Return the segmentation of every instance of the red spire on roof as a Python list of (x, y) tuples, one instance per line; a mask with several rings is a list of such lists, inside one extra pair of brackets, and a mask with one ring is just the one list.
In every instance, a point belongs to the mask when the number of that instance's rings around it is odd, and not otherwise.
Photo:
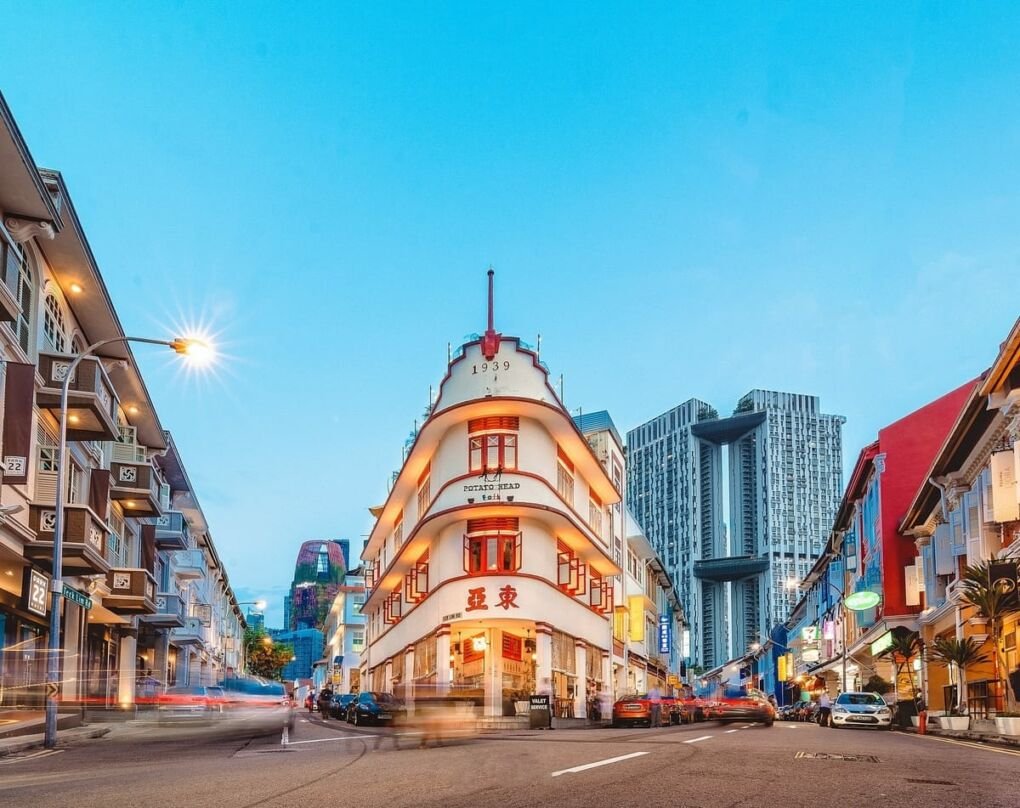
[(481, 343), (481, 349), (486, 360), (492, 361), (498, 351), (502, 334), (497, 333), (494, 329), (494, 308), (493, 285), (494, 271), (490, 265), (488, 272), (488, 312), (487, 329), (484, 334)]

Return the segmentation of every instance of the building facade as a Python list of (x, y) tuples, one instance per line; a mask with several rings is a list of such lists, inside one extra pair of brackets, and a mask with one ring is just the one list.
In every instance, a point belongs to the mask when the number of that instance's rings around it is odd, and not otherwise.
[[(210, 670), (237, 666), (242, 618), (206, 533), (187, 544), (173, 480), (161, 459), (173, 446), (162, 426), (130, 349), (123, 343), (113, 343), (79, 365), (70, 384), (63, 562), (61, 701), (99, 708), (125, 708), (180, 674), (169, 637), (188, 619), (187, 602), (174, 587), (180, 568), (202, 553), (207, 563), (198, 572), (218, 579), (205, 594), (209, 626), (239, 640), (229, 653), (218, 638), (203, 658)], [(50, 608), (49, 587), (53, 564), (60, 388), (73, 359), (96, 341), (125, 336), (62, 175), (36, 166), (5, 102), (0, 95), (0, 353), (2, 362), (3, 473), (0, 512), (0, 706), (38, 706), (44, 699)]]
[(742, 653), (749, 645), (766, 640), (770, 628), (789, 614), (797, 599), (783, 584), (789, 578), (802, 578), (821, 554), (842, 488), (842, 416), (821, 413), (818, 397), (754, 389), (740, 399), (732, 416), (720, 418), (715, 407), (694, 398), (628, 432), (627, 503), (669, 572), (690, 622), (690, 653), (693, 664), (710, 668)]
[(420, 689), (454, 689), (483, 703), (485, 715), (498, 716), (525, 693), (550, 693), (559, 715), (585, 716), (589, 694), (609, 691), (612, 674), (612, 577), (622, 573), (613, 556), (609, 513), (622, 494), (560, 401), (537, 354), (515, 338), (499, 335), (492, 327), (490, 295), (490, 327), (482, 337), (464, 344), (452, 357), (435, 402), (408, 451), (362, 553), (371, 584), (364, 608), (367, 624), (367, 646), (361, 661), (362, 689), (400, 692), (411, 701)]
[(360, 673), (360, 657), (365, 648), (366, 630), (362, 608), (366, 599), (365, 579), (359, 568), (345, 575), (344, 582), (334, 600), (326, 620), (324, 633), (325, 637), (328, 678), (336, 692), (359, 692), (361, 688)]
[(918, 618), (921, 640), (928, 649), (941, 639), (972, 639), (986, 660), (968, 667), (963, 682), (946, 665), (924, 657), (922, 682), (929, 711), (946, 713), (962, 701), (974, 717), (987, 718), (1009, 707), (1008, 693), (1012, 692), (1014, 704), (1020, 699), (1020, 605), (1015, 584), (1009, 586), (997, 639), (989, 620), (963, 597), (962, 585), (965, 568), (986, 565), (1008, 580), (1020, 581), (1020, 329), (1019, 319), (1001, 346), (995, 362), (971, 390), (961, 412), (910, 505), (901, 525), (902, 533), (913, 536), (917, 547), (922, 609)]

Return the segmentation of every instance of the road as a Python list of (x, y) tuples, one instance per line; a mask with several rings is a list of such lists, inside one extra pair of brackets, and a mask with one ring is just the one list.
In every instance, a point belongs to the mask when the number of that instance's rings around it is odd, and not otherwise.
[(889, 732), (823, 729), (812, 724), (778, 723), (771, 727), (708, 724), (657, 729), (524, 731), (418, 749), (419, 738), (302, 717), (285, 749), (278, 738), (171, 737), (168, 732), (146, 727), (118, 727), (109, 737), (67, 749), (0, 760), (0, 806), (213, 806), (217, 808), (326, 805), (455, 807), (460, 806), (658, 806), (712, 808), (719, 806), (970, 806), (1015, 808), (1020, 802), (1017, 787), (1020, 752)]

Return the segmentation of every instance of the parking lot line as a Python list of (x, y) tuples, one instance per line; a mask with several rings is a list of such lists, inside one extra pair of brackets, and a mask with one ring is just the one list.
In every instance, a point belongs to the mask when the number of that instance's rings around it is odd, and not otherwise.
[(695, 743), (712, 738), (713, 736), (709, 735), (707, 736), (703, 736), (685, 741), (682, 743), (689, 744)]
[(563, 774), (571, 773), (575, 773), (602, 766), (642, 756), (648, 754), (648, 752), (636, 752), (629, 754), (611, 758), (558, 771), (552, 773), (551, 777), (557, 777)]
[(727, 734), (734, 733), (739, 731), (739, 729), (731, 729), (724, 732)]

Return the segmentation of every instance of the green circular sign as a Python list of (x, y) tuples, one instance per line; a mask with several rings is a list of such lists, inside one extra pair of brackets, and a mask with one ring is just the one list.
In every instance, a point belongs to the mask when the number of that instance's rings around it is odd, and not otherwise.
[(881, 601), (881, 596), (875, 592), (866, 590), (857, 592), (845, 598), (844, 605), (851, 610), (858, 611), (870, 609), (878, 605)]

